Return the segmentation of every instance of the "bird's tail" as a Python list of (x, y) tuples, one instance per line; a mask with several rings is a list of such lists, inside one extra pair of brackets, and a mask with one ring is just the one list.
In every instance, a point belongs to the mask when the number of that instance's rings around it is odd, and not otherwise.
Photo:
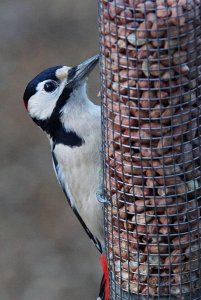
[(103, 274), (101, 282), (99, 296), (97, 300), (109, 300), (109, 276), (108, 272), (106, 256), (103, 253), (100, 258), (100, 260), (102, 268)]

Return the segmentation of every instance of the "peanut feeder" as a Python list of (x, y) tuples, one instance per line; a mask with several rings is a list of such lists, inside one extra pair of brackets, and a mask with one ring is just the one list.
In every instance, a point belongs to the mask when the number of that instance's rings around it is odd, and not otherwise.
[(105, 224), (108, 260), (110, 275), (111, 299), (201, 299), (200, 285), (201, 281), (201, 219), (200, 211), (201, 203), (201, 146), (200, 133), (201, 77), (200, 73), (201, 63), (201, 0), (158, 0), (154, 1), (136, 0), (99, 0), (99, 17), (101, 64), (101, 87), (103, 115), (104, 187), (109, 204), (105, 206)]

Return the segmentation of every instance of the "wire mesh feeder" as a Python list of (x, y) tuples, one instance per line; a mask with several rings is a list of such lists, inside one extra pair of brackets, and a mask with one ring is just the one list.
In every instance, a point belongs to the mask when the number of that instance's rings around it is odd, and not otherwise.
[(106, 240), (110, 279), (111, 299), (201, 299), (201, 217), (200, 213), (201, 199), (201, 127), (200, 111), (201, 99), (201, 0), (112, 0), (99, 0), (99, 17), (101, 64), (101, 84), (103, 105), (104, 169), (104, 189), (109, 203), (105, 208), (105, 220)]

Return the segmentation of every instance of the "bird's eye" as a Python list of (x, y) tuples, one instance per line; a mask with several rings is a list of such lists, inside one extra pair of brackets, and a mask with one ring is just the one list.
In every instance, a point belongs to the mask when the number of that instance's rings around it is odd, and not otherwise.
[(44, 86), (44, 90), (47, 92), (53, 92), (57, 87), (57, 83), (54, 81), (49, 81), (45, 83)]

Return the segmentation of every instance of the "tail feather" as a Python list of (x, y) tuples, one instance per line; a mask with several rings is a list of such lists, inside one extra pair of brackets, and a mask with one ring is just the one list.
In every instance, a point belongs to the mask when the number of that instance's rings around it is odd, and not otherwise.
[(103, 274), (100, 286), (99, 294), (99, 298), (98, 296), (97, 300), (105, 300), (105, 279), (104, 274)]
[(100, 258), (100, 260), (103, 272), (103, 276), (101, 282), (99, 296), (100, 297), (96, 300), (109, 300), (109, 277), (107, 265), (107, 261), (105, 255), (102, 254)]

